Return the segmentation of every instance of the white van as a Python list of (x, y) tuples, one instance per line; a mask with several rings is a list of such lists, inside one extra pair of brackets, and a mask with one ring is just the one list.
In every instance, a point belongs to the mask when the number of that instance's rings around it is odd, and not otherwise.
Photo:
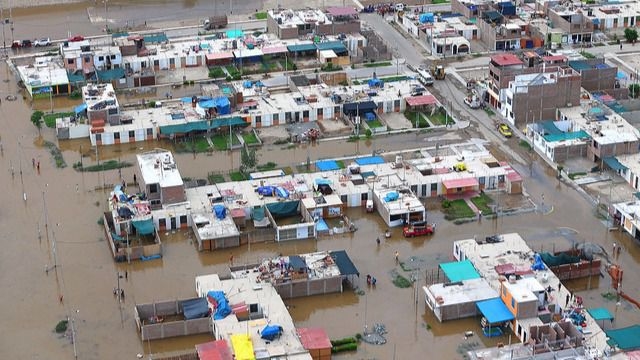
[(434, 79), (427, 70), (422, 69), (418, 69), (418, 79), (421, 84), (425, 86), (432, 86), (434, 83)]

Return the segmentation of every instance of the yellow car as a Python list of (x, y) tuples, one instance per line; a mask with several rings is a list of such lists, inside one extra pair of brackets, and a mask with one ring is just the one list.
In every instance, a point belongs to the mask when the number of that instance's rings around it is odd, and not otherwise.
[(503, 123), (500, 123), (497, 128), (499, 132), (499, 133), (508, 138), (512, 137), (512, 132), (509, 127), (509, 126)]

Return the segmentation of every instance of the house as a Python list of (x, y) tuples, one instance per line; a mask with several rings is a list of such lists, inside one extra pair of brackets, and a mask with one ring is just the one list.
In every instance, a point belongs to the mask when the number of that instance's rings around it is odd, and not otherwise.
[(544, 119), (553, 118), (557, 108), (580, 104), (581, 78), (578, 73), (569, 67), (547, 66), (545, 61), (542, 65), (541, 72), (517, 75), (510, 82), (508, 88), (504, 90), (505, 100), (500, 110), (501, 114), (505, 117), (508, 122), (516, 127), (520, 128), (536, 119)]
[[(584, 10), (570, 3), (568, 5), (560, 4), (554, 6), (550, 6), (547, 11), (548, 20), (552, 23), (554, 28), (563, 30), (563, 34), (561, 44), (591, 43), (594, 26), (593, 21), (585, 14)], [(579, 7), (583, 7), (581, 3)]]
[(604, 4), (593, 5), (586, 8), (586, 16), (590, 19), (593, 24), (594, 29), (602, 31), (615, 31), (619, 29), (637, 26), (638, 20), (638, 16), (640, 16), (640, 4), (634, 1), (623, 1), (623, 2), (612, 4), (602, 3)]
[[(195, 280), (196, 295), (207, 301), (213, 316), (212, 335), (215, 340), (223, 340), (230, 345), (235, 359), (259, 359), (292, 358), (303, 360), (312, 360), (312, 356), (303, 346), (300, 339), (296, 333), (296, 328), (284, 302), (270, 282), (257, 282), (251, 274), (239, 275), (226, 280), (221, 280), (217, 274), (197, 276)], [(263, 331), (271, 325), (280, 330), (273, 334)]]
[(597, 59), (574, 60), (568, 62), (568, 65), (581, 75), (581, 86), (586, 90), (590, 92), (604, 92), (618, 100), (628, 98), (628, 88), (621, 87), (617, 78), (618, 72), (618, 67), (607, 64), (604, 58), (595, 58)]
[(326, 9), (326, 13), (320, 10), (308, 8), (303, 10), (281, 9), (271, 10), (267, 11), (267, 32), (275, 34), (280, 39), (296, 39), (307, 36), (316, 36), (358, 33), (360, 30), (360, 23), (357, 11), (352, 7), (330, 7)]
[[(171, 152), (163, 149), (157, 149), (136, 155), (137, 161), (137, 167), (136, 172), (139, 176), (138, 179), (140, 188), (145, 192), (153, 209), (165, 206), (184, 202), (186, 199), (183, 181)], [(168, 224), (160, 224), (159, 228), (162, 231), (166, 229)]]
[(16, 70), (28, 93), (32, 97), (44, 94), (50, 94), (50, 96), (64, 94), (71, 94), (72, 88), (68, 79), (66, 70), (59, 64), (59, 58), (50, 56), (36, 57), (33, 65), (20, 65), (16, 66)]

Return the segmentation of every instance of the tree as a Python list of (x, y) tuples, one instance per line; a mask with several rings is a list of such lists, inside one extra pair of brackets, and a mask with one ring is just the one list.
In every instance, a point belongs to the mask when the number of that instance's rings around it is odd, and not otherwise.
[(640, 95), (640, 84), (636, 84), (638, 83), (629, 85), (629, 96), (633, 98), (638, 98)]
[(34, 111), (32, 115), (31, 116), (31, 121), (38, 129), (39, 133), (40, 133), (42, 126), (43, 121), (43, 117), (44, 113), (43, 112), (38, 110), (39, 111)]
[(634, 28), (626, 28), (624, 31), (624, 36), (627, 41), (627, 42), (634, 43), (638, 38), (638, 33), (636, 29)]
[(247, 146), (242, 147), (241, 158), (240, 172), (244, 172), (248, 170), (253, 169), (257, 164), (256, 153), (255, 149), (248, 149)]

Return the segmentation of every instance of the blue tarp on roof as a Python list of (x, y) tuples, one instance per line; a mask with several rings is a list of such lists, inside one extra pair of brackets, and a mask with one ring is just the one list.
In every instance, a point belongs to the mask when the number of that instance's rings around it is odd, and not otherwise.
[(157, 33), (155, 34), (149, 34), (144, 36), (143, 38), (145, 43), (164, 43), (168, 42), (168, 39), (165, 33)]
[(266, 325), (260, 333), (262, 339), (269, 340), (267, 341), (272, 341), (277, 338), (282, 334), (283, 330), (282, 326), (278, 325)]
[(579, 72), (583, 70), (588, 70), (592, 68), (592, 65), (591, 65), (586, 62), (582, 60), (576, 60), (572, 61), (569, 61), (568, 64), (570, 67)]
[(512, 320), (514, 319), (514, 316), (509, 310), (504, 303), (499, 297), (494, 299), (487, 300), (481, 301), (476, 303), (477, 307), (486, 319), (489, 324), (497, 324)]
[(634, 325), (629, 327), (617, 329), (605, 330), (606, 335), (610, 338), (607, 342), (610, 345), (614, 345), (620, 349), (624, 351), (629, 351), (634, 350), (640, 348), (640, 325)]
[(288, 265), (296, 271), (303, 270), (307, 269), (307, 265), (305, 261), (300, 256), (296, 255), (291, 255), (293, 256), (289, 256), (289, 263)]
[(198, 298), (182, 301), (183, 314), (186, 320), (188, 320), (206, 317), (208, 315), (209, 311), (207, 300), (206, 298)]
[(359, 272), (349, 257), (345, 250), (340, 250), (338, 251), (330, 251), (330, 255), (339, 269), (341, 275), (355, 275), (359, 276)]
[(153, 217), (145, 220), (132, 220), (132, 224), (135, 228), (138, 234), (142, 235), (146, 235), (153, 234), (155, 229), (153, 221)]
[(347, 49), (343, 43), (339, 41), (329, 41), (327, 42), (323, 42), (316, 44), (317, 49), (321, 51), (324, 50), (332, 50), (337, 53), (343, 53), (347, 51)]
[(318, 170), (321, 171), (329, 171), (338, 170), (341, 168), (340, 167), (336, 161), (332, 160), (323, 160), (321, 161), (317, 161), (315, 164)]
[(221, 220), (225, 218), (226, 216), (226, 210), (225, 206), (219, 204), (212, 206), (212, 210), (215, 214), (217, 219)]
[(580, 130), (582, 131), (554, 134), (544, 136), (545, 141), (550, 142), (562, 141), (578, 139), (586, 139), (590, 138), (589, 134), (587, 133), (583, 130)]
[(120, 79), (125, 78), (125, 72), (124, 68), (116, 68), (114, 69), (107, 70), (101, 71), (97, 71), (97, 80), (101, 81), (102, 82), (109, 82), (111, 81)]
[(128, 37), (129, 35), (129, 33), (127, 32), (118, 32), (116, 33), (112, 33), (112, 38)]
[(383, 158), (379, 156), (371, 156), (367, 157), (363, 157), (355, 159), (355, 162), (359, 165), (363, 166), (364, 165), (371, 165), (382, 164), (385, 162)]
[(183, 123), (184, 124), (166, 125), (160, 126), (160, 133), (164, 135), (181, 134), (188, 133), (192, 131), (206, 131), (210, 129), (209, 122), (210, 121), (204, 120), (200, 121), (196, 121)]
[(82, 103), (74, 108), (74, 111), (76, 115), (83, 112), (87, 109), (87, 105), (86, 103)]
[(469, 259), (462, 261), (458, 261), (454, 262), (442, 263), (439, 265), (442, 270), (447, 278), (451, 282), (456, 282), (465, 280), (476, 279), (480, 278), (480, 276)]
[(621, 164), (615, 157), (611, 156), (607, 157), (604, 157), (603, 160), (605, 164), (615, 171), (623, 171), (628, 169), (625, 165)]
[(317, 49), (316, 45), (312, 43), (308, 44), (302, 44), (288, 45), (287, 48), (289, 52), (301, 52), (316, 51)]
[(238, 29), (230, 29), (226, 31), (226, 34), (227, 38), (238, 38), (243, 37), (243, 31)]
[(209, 291), (207, 294), (208, 301), (216, 304), (216, 311), (213, 316), (214, 320), (219, 320), (224, 318), (231, 313), (231, 309), (228, 304), (228, 302), (224, 294), (224, 292), (220, 291)]
[(219, 115), (226, 115), (230, 113), (230, 102), (228, 98), (223, 96), (212, 98), (200, 98), (199, 103), (200, 107), (207, 109), (207, 108), (211, 108), (215, 107)]
[(593, 319), (597, 321), (602, 320), (613, 320), (614, 316), (609, 312), (609, 310), (603, 307), (601, 307), (597, 308), (587, 309), (588, 313), (592, 316)]
[(220, 127), (237, 126), (248, 126), (249, 124), (240, 117), (230, 117), (228, 118), (218, 118), (213, 120), (211, 124), (211, 129), (216, 129)]

